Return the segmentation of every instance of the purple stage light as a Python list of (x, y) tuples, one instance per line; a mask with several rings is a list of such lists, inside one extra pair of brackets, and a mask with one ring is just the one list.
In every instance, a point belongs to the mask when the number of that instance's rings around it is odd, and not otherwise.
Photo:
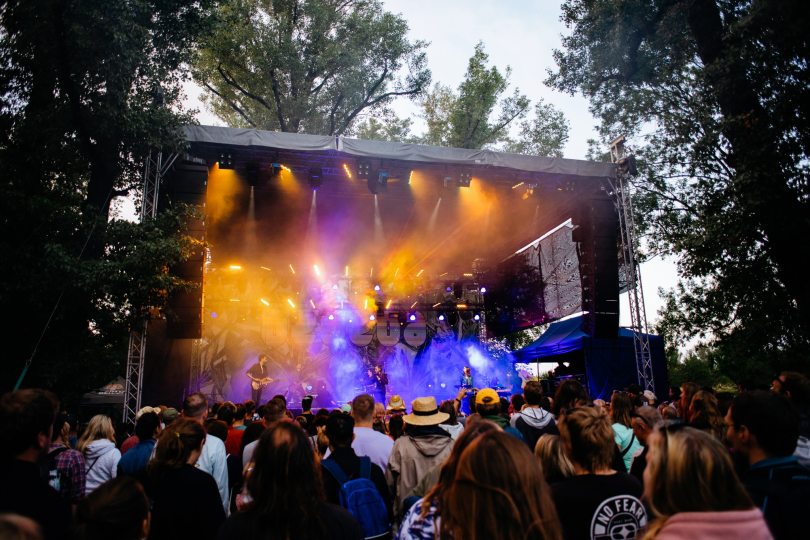
[(438, 316), (438, 320), (441, 321), (445, 321), (445, 315), (442, 314)]
[(369, 316), (369, 321), (374, 321), (376, 320), (376, 316), (373, 314)]
[(452, 287), (448, 286), (445, 290), (448, 292), (451, 292), (453, 290)]
[(334, 320), (335, 316), (334, 318), (334, 315), (330, 314), (328, 317), (328, 320)]
[(374, 288), (375, 291), (380, 291), (381, 289), (382, 288), (378, 285), (375, 285)]
[(482, 287), (481, 286), (480, 291), (482, 294), (487, 292), (487, 288), (486, 287)]
[(417, 320), (417, 316), (414, 314), (410, 314), (409, 317), (409, 321), (411, 322), (415, 322)]
[(476, 321), (480, 321), (480, 316), (479, 314), (475, 314), (474, 316), (474, 320)]

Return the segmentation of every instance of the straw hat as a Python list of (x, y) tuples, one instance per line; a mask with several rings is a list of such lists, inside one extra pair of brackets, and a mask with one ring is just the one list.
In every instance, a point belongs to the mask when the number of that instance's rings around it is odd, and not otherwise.
[(421, 426), (426, 426), (437, 425), (448, 419), (450, 415), (439, 411), (434, 397), (422, 397), (415, 399), (412, 403), (412, 414), (404, 415), (403, 419), (407, 424)]
[(406, 407), (400, 395), (394, 395), (390, 398), (387, 409), (389, 411), (405, 411)]

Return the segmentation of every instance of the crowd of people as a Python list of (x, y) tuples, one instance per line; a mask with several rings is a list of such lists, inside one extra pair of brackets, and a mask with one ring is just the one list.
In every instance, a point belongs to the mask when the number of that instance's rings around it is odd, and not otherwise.
[(188, 395), (179, 409), (163, 406), (140, 409), (131, 438), (119, 437), (109, 417), (98, 415), (79, 428), (61, 413), (58, 397), (42, 389), (17, 390), (0, 397), (0, 539), (234, 539), (395, 538), (401, 540), (498, 538), (547, 540), (740, 538), (788, 540), (808, 537), (810, 517), (810, 380), (796, 372), (778, 374), (769, 391), (741, 387), (738, 395), (722, 395), (689, 382), (670, 391), (671, 400), (659, 403), (654, 394), (635, 385), (612, 393), (609, 400), (592, 399), (576, 379), (564, 379), (548, 397), (539, 381), (529, 381), (508, 401), (489, 388), (470, 396), (470, 414), (463, 413), (464, 388), (455, 399), (437, 403), (433, 397), (418, 397), (408, 407), (398, 395), (384, 405), (365, 393), (338, 409), (311, 411), (312, 399), (306, 396), (301, 413), (294, 416), (281, 395), (258, 407), (253, 403), (210, 403), (201, 392)]

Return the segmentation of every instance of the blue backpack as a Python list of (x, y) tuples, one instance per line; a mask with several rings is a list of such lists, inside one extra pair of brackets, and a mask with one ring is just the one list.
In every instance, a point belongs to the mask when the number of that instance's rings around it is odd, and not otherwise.
[(382, 497), (375, 485), (370, 479), (371, 473), (371, 461), (369, 457), (360, 457), (360, 469), (359, 478), (350, 480), (338, 464), (328, 458), (320, 462), (341, 485), (340, 494), (340, 502), (360, 524), (366, 539), (382, 537), (390, 533), (390, 527), (388, 521), (388, 514)]

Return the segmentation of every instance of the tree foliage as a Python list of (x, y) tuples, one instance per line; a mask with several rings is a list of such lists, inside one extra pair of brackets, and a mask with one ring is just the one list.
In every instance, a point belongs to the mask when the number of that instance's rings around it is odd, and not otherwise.
[(333, 135), (351, 133), (353, 126), (365, 116), (379, 114), (398, 96), (417, 98), (430, 83), (430, 71), (426, 68), (425, 41), (407, 41), (408, 25), (400, 16), (385, 12), (379, 0), (232, 0), (219, 7), (219, 25), (199, 51), (194, 63), (194, 77), (208, 91), (204, 99), (211, 110), (229, 125), (287, 132)]
[(548, 156), (563, 157), (563, 148), (569, 137), (569, 130), (570, 126), (563, 113), (550, 104), (544, 104), (542, 98), (535, 106), (535, 118), (521, 122), (518, 138), (515, 140), (508, 138), (502, 150), (509, 153), (541, 156)]
[(4, 313), (4, 361), (0, 370), (0, 386), (9, 390), (33, 352), (37, 351), (24, 385), (45, 385), (70, 400), (122, 373), (129, 325), (144, 316), (147, 306), (160, 307), (170, 291), (186, 286), (167, 272), (167, 267), (187, 257), (194, 242), (181, 234), (186, 219), (197, 213), (192, 209), (176, 209), (145, 225), (107, 219), (111, 201), (118, 195), (137, 194), (143, 162), (150, 150), (178, 151), (185, 144), (181, 126), (193, 120), (180, 106), (185, 63), (190, 59), (190, 49), (208, 24), (209, 1), (86, 0), (82, 2), (25, 0), (0, 5), (0, 125), (0, 162), (5, 176), (0, 188), (0, 205), (4, 218), (0, 226), (0, 246), (5, 258), (0, 270), (0, 312)]
[(368, 118), (357, 127), (353, 136), (360, 139), (393, 142), (410, 142), (414, 139), (410, 132), (412, 121), (408, 118), (402, 119), (396, 118), (386, 119), (381, 121), (374, 118)]
[(672, 0), (645, 2), (638, 0), (569, 0), (564, 3), (562, 19), (572, 31), (555, 54), (558, 71), (551, 73), (547, 83), (563, 92), (581, 92), (591, 99), (591, 110), (601, 121), (600, 131), (603, 142), (625, 133), (642, 163), (640, 177), (633, 183), (637, 220), (653, 253), (677, 254), (681, 284), (669, 294), (660, 327), (672, 345), (698, 335), (713, 339), (726, 370), (737, 372), (753, 362), (805, 370), (810, 318), (810, 283), (806, 278), (810, 252), (801, 243), (810, 231), (808, 165), (810, 82), (806, 33), (810, 13), (800, 1)]

